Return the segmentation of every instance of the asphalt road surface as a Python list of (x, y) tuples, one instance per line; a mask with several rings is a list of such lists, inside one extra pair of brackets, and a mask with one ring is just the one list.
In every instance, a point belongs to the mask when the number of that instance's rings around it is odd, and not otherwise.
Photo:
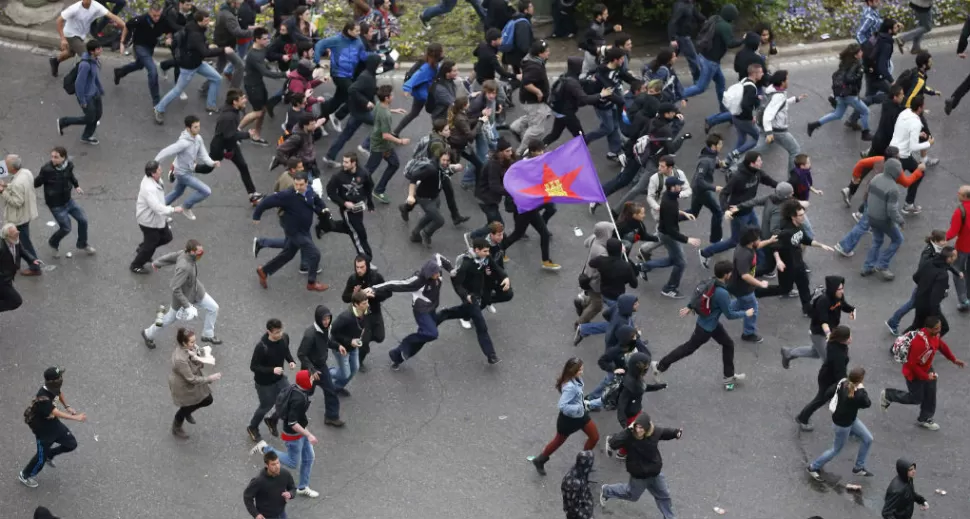
[[(119, 57), (104, 58), (105, 111), (96, 148), (79, 143), (79, 126), (58, 137), (54, 118), (80, 112), (76, 103), (49, 74), (43, 54), (0, 48), (0, 152), (21, 154), (27, 167), (36, 173), (53, 145), (67, 145), (85, 194), (77, 198), (88, 214), (96, 257), (51, 258), (46, 245), (52, 219), (45, 206), (31, 230), (41, 257), (57, 268), (38, 278), (15, 281), (26, 303), (18, 310), (0, 316), (0, 432), (4, 517), (26, 517), (36, 505), (46, 505), (64, 518), (244, 517), (241, 490), (263, 464), (251, 455), (245, 426), (256, 404), (248, 362), (267, 318), (281, 317), (295, 348), (318, 303), (340, 312), (339, 290), (352, 270), (353, 250), (346, 236), (330, 235), (321, 240), (324, 270), (319, 279), (337, 288), (322, 294), (307, 292), (295, 261), (271, 278), (269, 291), (258, 287), (250, 246), (253, 235), (281, 235), (274, 218), (255, 227), (235, 167), (228, 163), (206, 178), (215, 193), (195, 209), (198, 221), (175, 218), (173, 250), (195, 237), (207, 248), (199, 267), (202, 282), (221, 307), (216, 333), (226, 342), (214, 351), (224, 378), (213, 386), (216, 404), (199, 412), (187, 442), (168, 433), (174, 409), (167, 385), (175, 328), (159, 333), (157, 351), (144, 348), (138, 331), (152, 322), (157, 305), (170, 302), (170, 270), (148, 276), (133, 276), (126, 268), (141, 237), (132, 214), (144, 163), (178, 136), (184, 114), (203, 114), (203, 134), (208, 142), (214, 122), (190, 86), (190, 100), (172, 104), (164, 127), (153, 124), (144, 73), (133, 73), (117, 88), (109, 74)], [(537, 238), (517, 244), (508, 252), (515, 299), (487, 317), (502, 364), (488, 367), (471, 333), (452, 323), (443, 325), (440, 338), (398, 373), (388, 370), (386, 351), (414, 329), (407, 296), (396, 296), (386, 306), (388, 337), (371, 355), (371, 371), (354, 379), (342, 409), (346, 429), (324, 428), (322, 397), (313, 399), (310, 428), (319, 438), (311, 486), (322, 493), (316, 501), (298, 497), (288, 506), (289, 517), (414, 518), (562, 518), (559, 484), (584, 439), (579, 433), (552, 457), (544, 479), (525, 461), (552, 437), (557, 413), (554, 381), (565, 359), (578, 354), (587, 361), (587, 383), (595, 384), (602, 375), (595, 363), (603, 348), (598, 338), (571, 346), (575, 280), (587, 252), (582, 243), (595, 222), (582, 206), (562, 206), (552, 222), (552, 258), (565, 266), (559, 274), (541, 271)], [(927, 518), (967, 518), (967, 375), (938, 356), (940, 432), (915, 427), (916, 408), (896, 405), (884, 414), (876, 406), (859, 414), (875, 436), (861, 496), (850, 496), (838, 486), (850, 481), (856, 441), (828, 466), (829, 484), (810, 483), (804, 467), (833, 441), (826, 411), (815, 414), (816, 432), (799, 433), (791, 418), (814, 393), (818, 361), (798, 360), (788, 372), (780, 367), (778, 347), (807, 344), (808, 323), (793, 300), (762, 300), (759, 346), (738, 342), (736, 364), (749, 380), (732, 393), (720, 385), (720, 352), (713, 342), (667, 372), (668, 391), (647, 395), (645, 407), (658, 425), (684, 428), (684, 439), (662, 444), (666, 473), (678, 518), (715, 518), (714, 506), (727, 510), (725, 517), (798, 519), (817, 514), (829, 519), (877, 517), (898, 456), (918, 462), (917, 487), (933, 504)], [(852, 364), (865, 366), (871, 395), (888, 386), (904, 387), (899, 368), (888, 356), (890, 337), (882, 323), (907, 297), (922, 241), (932, 228), (946, 228), (959, 185), (968, 183), (966, 106), (945, 118), (941, 97), (927, 102), (941, 164), (929, 172), (918, 197), (925, 212), (906, 221), (906, 242), (892, 265), (898, 279), (890, 283), (857, 275), (869, 238), (851, 260), (813, 249), (807, 256), (816, 283), (826, 274), (845, 275), (847, 298), (859, 307), (851, 349)], [(796, 136), (812, 158), (815, 180), (825, 196), (813, 196), (809, 213), (819, 241), (833, 245), (854, 223), (838, 194), (865, 144), (839, 123), (830, 124), (808, 139), (803, 125), (826, 112), (832, 62), (792, 66), (790, 91), (811, 96), (791, 110)], [(20, 417), (49, 364), (68, 368), (64, 389), (74, 407), (88, 414), (88, 423), (70, 423), (80, 447), (39, 474), (40, 488), (28, 490), (17, 482), (16, 473), (33, 453), (33, 437)], [(380, 206), (365, 218), (380, 269), (389, 279), (410, 275), (430, 253), (409, 241), (395, 207)], [(658, 272), (635, 292), (642, 296), (638, 320), (656, 357), (685, 341), (694, 320), (676, 318), (681, 303), (658, 295), (667, 272)], [(683, 148), (678, 166), (691, 174), (701, 145), (701, 118), (714, 107), (712, 91), (692, 100), (685, 114), (696, 137)], [(948, 94), (969, 69), (949, 43), (939, 48), (930, 83)], [(462, 250), (461, 233), (484, 219), (469, 193), (459, 191), (460, 201), (473, 220), (463, 229), (447, 224), (434, 238), (434, 249), (452, 256)], [(243, 145), (260, 191), (269, 191), (279, 171), (265, 172), (273, 149)], [(965, 339), (970, 329), (951, 297), (944, 303), (953, 327), (948, 339), (958, 357), (970, 357)], [(647, 495), (638, 504), (611, 502), (606, 513), (616, 517), (660, 517)], [(595, 482), (625, 481), (624, 468), (598, 451)], [(610, 178), (619, 168), (605, 159), (606, 143), (591, 146), (602, 179)], [(686, 293), (704, 276), (692, 248), (682, 287)], [(777, 178), (784, 178), (784, 152), (773, 150), (764, 167)], [(612, 412), (594, 415), (603, 437), (619, 429)], [(681, 226), (687, 234), (707, 239), (706, 217)], [(406, 132), (414, 140), (430, 130), (425, 115)], [(404, 179), (399, 173), (388, 192), (396, 202), (403, 198)], [(281, 116), (267, 123), (266, 139), (274, 142)], [(442, 294), (445, 306), (458, 302), (449, 286)], [(592, 112), (582, 116), (588, 131), (596, 126)], [(911, 56), (897, 57), (897, 69), (911, 65)], [(737, 339), (741, 322), (727, 325)]]

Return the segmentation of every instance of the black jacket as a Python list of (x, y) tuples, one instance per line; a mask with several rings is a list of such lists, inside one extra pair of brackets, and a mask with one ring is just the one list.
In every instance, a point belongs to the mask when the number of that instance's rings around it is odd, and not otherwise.
[(192, 19), (185, 24), (185, 35), (184, 48), (180, 49), (180, 55), (178, 60), (178, 67), (185, 69), (197, 69), (202, 63), (204, 59), (220, 56), (223, 52), (223, 48), (210, 49), (206, 40), (205, 29), (201, 27)]
[(586, 93), (579, 79), (582, 69), (583, 58), (571, 56), (567, 58), (567, 70), (563, 77), (563, 82), (559, 97), (553, 109), (562, 115), (574, 114), (583, 106), (597, 104), (601, 98), (598, 92), (591, 94)]
[(740, 104), (741, 112), (736, 116), (738, 120), (747, 121), (753, 120), (755, 112), (759, 106), (760, 102), (757, 85), (756, 83), (749, 81), (744, 82), (742, 98)]
[(873, 135), (873, 151), (883, 154), (886, 148), (891, 142), (896, 121), (901, 113), (905, 108), (904, 103), (896, 103), (891, 97), (883, 101), (879, 121), (877, 127)]
[(184, 28), (188, 21), (194, 14), (197, 9), (193, 6), (191, 10), (188, 14), (184, 14), (179, 11), (177, 2), (175, 5), (166, 9), (163, 13), (163, 17), (171, 28), (173, 33), (178, 31)]
[(493, 157), (485, 165), (482, 172), (476, 178), (475, 195), (483, 204), (499, 204), (503, 197), (507, 195), (503, 182), (504, 176), (511, 164), (506, 164)]
[(292, 475), (287, 469), (281, 467), (279, 475), (275, 477), (270, 477), (264, 468), (259, 475), (251, 480), (244, 491), (244, 503), (248, 513), (253, 517), (260, 515), (267, 518), (274, 518), (281, 517), (284, 513), (287, 500), (282, 496), (283, 492), (289, 492), (291, 496), (295, 494), (296, 488)]
[(402, 280), (392, 280), (373, 287), (376, 294), (399, 292), (412, 292), (412, 311), (425, 313), (435, 311), (440, 303), (440, 291), (442, 283), (441, 276), (433, 280), (434, 274), (441, 274), (452, 269), (452, 264), (448, 259), (439, 254), (435, 254), (432, 258), (426, 261), (419, 271), (415, 272), (412, 277)]
[(526, 19), (529, 21), (525, 23), (518, 22), (514, 25), (513, 38), (513, 49), (503, 53), (503, 62), (507, 64), (517, 65), (521, 63), (527, 55), (535, 39), (533, 31), (531, 16), (519, 13), (510, 17), (510, 21), (514, 19)]
[(677, 0), (673, 5), (667, 26), (667, 35), (669, 41), (673, 41), (682, 36), (691, 37), (695, 35), (697, 31), (706, 19), (700, 12), (693, 0)]
[(373, 182), (370, 176), (363, 172), (363, 168), (359, 164), (355, 173), (350, 173), (342, 168), (332, 176), (326, 185), (326, 192), (331, 201), (337, 205), (341, 211), (345, 211), (344, 202), (358, 203), (364, 202), (369, 210), (374, 210), (374, 204), (372, 196)]
[[(617, 402), (617, 418), (620, 424), (625, 428), (629, 419), (639, 414), (642, 410), (642, 399), (645, 392), (657, 391), (666, 388), (666, 384), (646, 384), (642, 379), (649, 368), (652, 357), (648, 351), (637, 351), (628, 358), (624, 375), (621, 383), (621, 387)], [(617, 327), (618, 332), (621, 327)]]
[(501, 64), (498, 58), (498, 50), (486, 41), (482, 41), (472, 53), (477, 59), (473, 67), (476, 80), (479, 84), (483, 84), (486, 80), (495, 79), (497, 75), (508, 81), (514, 79), (514, 75), (506, 70)]
[[(753, 169), (746, 164), (742, 163), (735, 174), (731, 176), (726, 187), (722, 190), (721, 197), (726, 197), (727, 203), (726, 207), (737, 206), (756, 197), (759, 185), (763, 184), (774, 189), (778, 183), (770, 176), (761, 170)], [(740, 208), (736, 216), (746, 214), (752, 210), (752, 208)]]
[[(535, 104), (548, 101), (550, 89), (550, 82), (547, 75), (545, 62), (539, 58), (530, 55), (522, 60), (521, 65), (522, 75), (520, 93), (520, 102), (524, 104)], [(528, 85), (533, 85), (542, 92), (542, 101), (539, 101), (535, 95), (524, 87)]]
[(640, 423), (649, 433), (641, 439), (637, 439), (631, 428), (625, 428), (619, 433), (609, 439), (609, 446), (614, 449), (625, 448), (627, 455), (625, 464), (628, 473), (634, 478), (645, 479), (656, 477), (662, 471), (663, 461), (659, 449), (659, 442), (676, 439), (680, 431), (670, 428), (654, 428), (651, 432), (651, 425), (648, 417), (643, 413), (635, 422)]
[(44, 190), (45, 202), (48, 207), (60, 207), (66, 205), (72, 198), (72, 189), (78, 188), (79, 184), (74, 174), (74, 169), (73, 162), (68, 159), (66, 159), (61, 168), (56, 168), (50, 161), (40, 168), (38, 175), (34, 179), (34, 187), (37, 188), (43, 186)]
[(485, 29), (494, 28), (502, 31), (508, 21), (512, 19), (516, 12), (515, 8), (506, 0), (484, 0), (483, 5), (486, 12), (485, 25)]
[(238, 142), (251, 139), (247, 131), (239, 131), (239, 124), (241, 120), (241, 110), (237, 110), (230, 105), (226, 105), (220, 111), (216, 121), (215, 128), (209, 147), (210, 155), (218, 160), (222, 159), (227, 151), (235, 150), (238, 146)]
[(153, 50), (157, 44), (158, 39), (163, 35), (173, 33), (177, 28), (170, 25), (168, 17), (161, 17), (157, 22), (153, 22), (149, 14), (143, 14), (130, 19), (126, 24), (130, 42), (135, 46), (146, 47)]
[(693, 196), (698, 196), (704, 192), (709, 191), (715, 191), (716, 187), (714, 183), (714, 173), (718, 167), (718, 158), (717, 151), (705, 146), (700, 152), (694, 175), (691, 181)]
[(684, 218), (680, 215), (679, 201), (679, 193), (664, 191), (660, 202), (658, 232), (668, 236), (681, 243), (687, 243), (688, 239), (686, 235), (682, 234), (679, 228), (679, 221)]
[[(345, 288), (342, 294), (342, 301), (347, 304), (351, 303), (351, 299), (355, 288), (363, 289), (370, 288), (385, 282), (383, 277), (379, 272), (372, 270), (368, 262), (366, 273), (362, 276), (358, 276), (356, 272), (349, 277), (346, 283)], [(374, 297), (369, 299), (369, 314), (381, 315), (381, 303), (389, 297), (389, 293), (381, 294), (375, 293)]]
[(355, 339), (361, 339), (367, 327), (366, 314), (357, 316), (351, 306), (341, 313), (333, 320), (330, 331), (331, 333), (331, 338), (334, 348), (341, 346), (350, 351), (352, 347), (352, 341)]
[(828, 388), (835, 384), (847, 376), (847, 366), (849, 361), (848, 346), (839, 342), (829, 341), (826, 345), (826, 358), (820, 367), (817, 378), (819, 388)]
[(376, 73), (383, 59), (380, 55), (374, 54), (369, 54), (365, 62), (365, 69), (352, 84), (349, 89), (348, 107), (352, 113), (362, 114), (370, 112), (371, 109), (367, 108), (368, 103), (374, 103), (377, 90), (377, 84)]
[(765, 74), (758, 86), (766, 86), (768, 77), (767, 65), (764, 57), (760, 54), (758, 50), (761, 43), (761, 35), (754, 32), (747, 32), (744, 38), (744, 42), (741, 49), (736, 53), (734, 61), (734, 69), (738, 76), (738, 81), (742, 80), (748, 76), (748, 67), (752, 64), (760, 64), (764, 70)]
[(893, 76), (890, 71), (891, 65), (891, 60), (895, 47), (894, 37), (892, 34), (883, 32), (876, 35), (876, 39), (875, 48), (870, 59), (875, 68), (871, 70), (867, 70), (867, 73), (875, 75), (877, 79), (883, 79), (891, 83), (895, 82)]
[(856, 419), (859, 410), (871, 407), (871, 402), (865, 388), (857, 388), (852, 397), (849, 397), (848, 393), (849, 389), (847, 381), (840, 386), (836, 392), (838, 397), (836, 408), (832, 415), (832, 419), (834, 424), (840, 427), (849, 427)]
[(480, 301), (484, 290), (486, 270), (492, 279), (504, 280), (507, 276), (503, 268), (493, 262), (490, 256), (480, 260), (475, 257), (473, 251), (460, 257), (456, 272), (452, 280), (452, 285), (461, 302), (466, 304), (470, 295), (473, 302)]
[(336, 350), (329, 337), (329, 325), (324, 326), (323, 322), (326, 317), (331, 317), (331, 313), (325, 305), (318, 305), (315, 311), (314, 318), (314, 325), (309, 326), (304, 333), (297, 353), (301, 370), (309, 370), (311, 374), (322, 372), (328, 369), (327, 364), (330, 349)]
[(10, 284), (19, 270), (22, 257), (30, 264), (37, 259), (32, 256), (23, 248), (22, 243), (18, 242), (14, 247), (16, 254), (12, 254), (8, 245), (5, 240), (0, 239), (0, 283)]
[(908, 475), (908, 470), (916, 464), (904, 458), (899, 458), (896, 463), (897, 476), (893, 479), (887, 488), (883, 508), (881, 514), (883, 519), (912, 519), (914, 511), (914, 504), (926, 504), (926, 499), (916, 491), (913, 481)]
[(835, 293), (840, 285), (844, 285), (844, 278), (840, 276), (833, 276), (825, 276), (825, 293), (818, 298), (811, 309), (810, 333), (817, 335), (824, 335), (822, 324), (827, 323), (831, 330), (840, 325), (842, 313), (850, 313), (854, 311), (855, 307), (847, 302), (844, 297), (840, 299), (836, 298)]
[(616, 301), (625, 291), (626, 284), (633, 288), (637, 288), (638, 284), (637, 276), (628, 260), (622, 253), (622, 243), (616, 238), (609, 238), (606, 245), (607, 255), (594, 257), (589, 262), (589, 266), (598, 270), (600, 274), (601, 295), (605, 298)]
[(283, 378), (283, 374), (276, 375), (273, 368), (284, 367), (284, 362), (295, 362), (289, 349), (289, 336), (284, 333), (282, 338), (275, 342), (270, 340), (266, 332), (255, 347), (251, 360), (250, 368), (254, 375), (254, 382), (259, 385), (270, 385), (274, 384)]
[[(843, 96), (858, 96), (862, 89), (862, 84), (864, 76), (864, 69), (861, 62), (855, 61), (845, 66), (840, 65), (839, 71), (842, 76), (842, 81), (846, 90)], [(837, 92), (833, 91), (833, 95), (839, 95)]]
[(940, 315), (940, 306), (943, 300), (947, 296), (949, 284), (948, 265), (945, 257), (938, 255), (929, 261), (921, 265), (911, 279), (917, 284), (914, 309), (918, 312), (922, 311), (926, 315)]
[(596, 83), (597, 91), (607, 88), (612, 88), (613, 92), (609, 97), (603, 98), (599, 98), (596, 104), (596, 108), (603, 109), (614, 107), (621, 107), (625, 104), (621, 94), (623, 82), (632, 83), (635, 79), (629, 72), (620, 67), (611, 70), (608, 65), (604, 64), (599, 66), (593, 74), (593, 78)]

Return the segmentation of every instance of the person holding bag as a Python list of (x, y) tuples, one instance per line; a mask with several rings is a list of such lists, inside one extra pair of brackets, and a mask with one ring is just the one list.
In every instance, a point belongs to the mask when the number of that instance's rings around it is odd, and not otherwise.
[(871, 407), (871, 402), (863, 385), (865, 369), (861, 367), (854, 367), (849, 373), (847, 379), (842, 379), (835, 388), (834, 396), (829, 404), (829, 409), (832, 413), (833, 427), (835, 433), (833, 447), (827, 450), (809, 465), (808, 472), (815, 480), (821, 480), (820, 472), (822, 467), (836, 456), (845, 445), (850, 435), (854, 435), (860, 439), (860, 446), (852, 473), (857, 476), (870, 477), (874, 475), (865, 468), (866, 459), (873, 440), (873, 436), (862, 421), (857, 418), (857, 414), (860, 409), (865, 409)]
[(191, 424), (197, 423), (191, 414), (201, 408), (211, 405), (213, 400), (210, 384), (221, 379), (221, 373), (216, 373), (209, 375), (204, 375), (202, 370), (204, 364), (203, 357), (196, 345), (196, 336), (194, 331), (184, 328), (179, 328), (177, 332), (177, 345), (171, 356), (172, 371), (169, 375), (169, 384), (173, 401), (179, 408), (175, 415), (171, 430), (172, 434), (181, 439), (186, 439), (190, 437), (182, 428), (185, 421)]

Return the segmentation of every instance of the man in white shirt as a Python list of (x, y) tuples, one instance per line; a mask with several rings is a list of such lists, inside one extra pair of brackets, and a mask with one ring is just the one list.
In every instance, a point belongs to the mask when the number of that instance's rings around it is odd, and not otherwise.
[(52, 76), (57, 77), (59, 63), (75, 56), (80, 56), (86, 52), (85, 41), (88, 35), (92, 22), (98, 18), (106, 16), (121, 30), (125, 25), (121, 18), (110, 12), (99, 2), (92, 0), (81, 0), (63, 10), (56, 20), (57, 28), (60, 38), (60, 55), (49, 57)]
[[(659, 214), (661, 198), (665, 189), (665, 180), (669, 177), (676, 177), (683, 181), (679, 197), (681, 199), (688, 199), (694, 194), (683, 171), (675, 167), (675, 159), (673, 155), (664, 155), (658, 161), (658, 171), (649, 177), (646, 196), (647, 204), (655, 222), (659, 222)], [(640, 249), (642, 255), (662, 246), (662, 242), (646, 243)]]
[(147, 163), (145, 167), (145, 176), (141, 182), (136, 203), (136, 220), (143, 235), (143, 241), (137, 248), (136, 256), (129, 268), (135, 274), (148, 274), (152, 272), (144, 266), (152, 257), (157, 248), (170, 242), (173, 238), (168, 222), (169, 216), (174, 213), (181, 213), (184, 209), (179, 206), (170, 206), (165, 203), (165, 195), (161, 177), (162, 173), (160, 164), (153, 160)]
[[(909, 108), (902, 111), (896, 121), (890, 146), (899, 149), (899, 159), (904, 171), (916, 171), (921, 161), (927, 166), (935, 165), (938, 161), (926, 157), (926, 152), (934, 142), (934, 138), (929, 133), (923, 120), (924, 96), (918, 95), (910, 101)], [(902, 210), (904, 214), (917, 214), (921, 212), (921, 207), (914, 204), (916, 196), (922, 177), (908, 187), (904, 206)]]

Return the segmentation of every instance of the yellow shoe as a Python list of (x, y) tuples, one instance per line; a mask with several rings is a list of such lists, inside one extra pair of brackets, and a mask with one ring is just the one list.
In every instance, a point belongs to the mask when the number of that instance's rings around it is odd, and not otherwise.
[(503, 262), (509, 262), (510, 260), (510, 258), (506, 255), (504, 255), (503, 258)]
[(562, 268), (561, 265), (555, 263), (551, 261), (543, 261), (542, 264), (542, 268), (546, 270), (558, 271)]

